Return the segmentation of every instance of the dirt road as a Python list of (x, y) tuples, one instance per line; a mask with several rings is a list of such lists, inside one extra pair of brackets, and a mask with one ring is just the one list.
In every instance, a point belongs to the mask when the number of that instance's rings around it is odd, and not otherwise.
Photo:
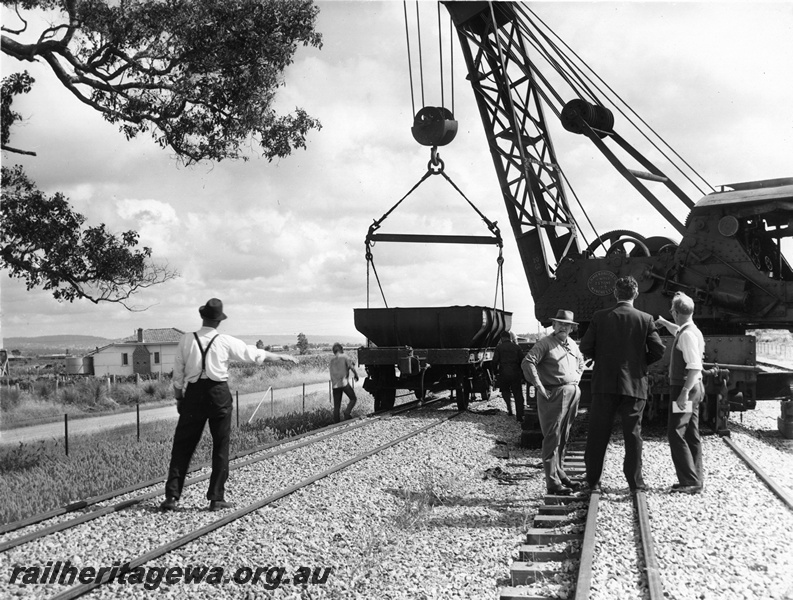
[[(0, 432), (0, 445), (26, 443), (55, 438), (60, 439), (64, 437), (64, 421), (13, 429)], [(109, 429), (126, 425), (136, 425), (136, 412), (131, 412), (69, 420), (68, 424), (69, 436)], [(174, 405), (140, 410), (140, 424), (164, 420), (177, 421), (178, 415)], [(250, 405), (256, 405), (264, 398), (259, 415), (268, 415), (271, 410), (269, 393), (260, 392), (238, 396), (240, 408)], [(290, 388), (274, 389), (272, 397), (275, 408), (285, 400), (301, 396), (303, 392), (303, 385)], [(305, 384), (305, 393), (321, 392), (328, 393), (328, 383)]]

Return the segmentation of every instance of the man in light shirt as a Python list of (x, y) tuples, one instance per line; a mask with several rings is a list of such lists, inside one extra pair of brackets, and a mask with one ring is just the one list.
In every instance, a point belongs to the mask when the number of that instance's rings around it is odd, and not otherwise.
[(703, 472), (701, 438), (699, 430), (699, 406), (704, 396), (704, 387), (702, 381), (702, 364), (705, 346), (703, 335), (693, 322), (694, 302), (689, 296), (681, 292), (677, 292), (672, 301), (671, 313), (675, 322), (659, 317), (656, 324), (665, 326), (675, 337), (670, 356), (669, 376), (670, 380), (670, 403), (668, 415), (668, 436), (672, 458), (679, 483), (672, 485), (672, 492), (695, 494), (702, 491), (703, 483)]
[(248, 345), (236, 338), (216, 332), (221, 321), (226, 319), (221, 301), (215, 297), (199, 308), (202, 324), (200, 331), (185, 334), (180, 341), (174, 361), (173, 384), (179, 417), (175, 433), (168, 475), (165, 488), (166, 500), (159, 506), (163, 510), (176, 510), (192, 456), (208, 421), (213, 441), (212, 470), (206, 497), (210, 502), (209, 510), (214, 511), (232, 507), (225, 499), (225, 486), (229, 470), (229, 447), (233, 401), (228, 385), (228, 365), (230, 361), (261, 363), (265, 361), (277, 361), (298, 362), (292, 355), (276, 354)]
[(568, 439), (573, 422), (576, 417), (581, 394), (579, 383), (585, 367), (584, 359), (576, 344), (568, 335), (579, 325), (574, 320), (574, 312), (560, 309), (552, 320), (553, 332), (540, 340), (531, 348), (522, 362), (522, 368), (525, 378), (534, 385), (537, 392), (537, 409), (543, 438), (541, 455), (545, 472), (546, 487), (549, 494), (568, 495), (579, 486), (568, 478), (563, 468), (563, 463)]

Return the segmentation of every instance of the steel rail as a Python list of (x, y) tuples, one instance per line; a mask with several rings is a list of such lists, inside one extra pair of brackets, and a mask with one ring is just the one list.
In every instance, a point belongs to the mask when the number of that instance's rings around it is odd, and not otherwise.
[(601, 491), (592, 491), (590, 495), (588, 510), (581, 550), (579, 569), (575, 587), (575, 593), (574, 600), (588, 600), (590, 593), (594, 552), (597, 530), (597, 516), (601, 494)]
[[(329, 429), (328, 433), (301, 442), (297, 444), (232, 464), (229, 470), (237, 469), (325, 440), (374, 423), (390, 415), (394, 415), (414, 409), (417, 403), (410, 403), (388, 412), (364, 421), (359, 417), (360, 422), (344, 427), (339, 427), (346, 422), (334, 424), (289, 438), (236, 454), (233, 460), (277, 446), (282, 446), (297, 439)], [(51, 534), (71, 528), (112, 513), (120, 511), (139, 503), (162, 495), (162, 490), (156, 490), (85, 513), (71, 519), (50, 525), (0, 543), (0, 553)], [(57, 513), (62, 514), (74, 511), (113, 497), (148, 487), (164, 482), (164, 477), (119, 490), (108, 494), (69, 505), (73, 509)], [(193, 485), (209, 479), (210, 474), (205, 474), (185, 480), (185, 486)], [(429, 401), (430, 403), (441, 402), (442, 398)], [(41, 519), (34, 522), (40, 522), (46, 519)], [(191, 469), (192, 473), (197, 469)]]
[(655, 547), (650, 523), (649, 510), (647, 504), (646, 493), (641, 490), (637, 490), (634, 495), (634, 504), (636, 508), (639, 525), (642, 547), (644, 555), (648, 585), (648, 589), (650, 600), (661, 600), (665, 597), (658, 562), (655, 551)]
[[(165, 482), (166, 477), (163, 476), (137, 483), (99, 495), (76, 501), (60, 507), (0, 526), (0, 535), (6, 534), (30, 525), (65, 514), (77, 511), (110, 499)], [(311, 435), (316, 434), (325, 430), (339, 427), (342, 424), (331, 424), (324, 427), (309, 431), (293, 436), (265, 444), (246, 450), (235, 453), (229, 460), (233, 461), (254, 453), (262, 451)], [(212, 461), (206, 461), (196, 465), (190, 469), (189, 474), (210, 466)]]
[[(385, 450), (462, 414), (457, 412), (428, 424), (368, 451), (364, 452), (269, 496), (239, 509), (224, 517), (167, 543), (159, 546), (148, 552), (129, 561), (120, 567), (118, 571), (127, 572), (218, 529), (250, 513), (260, 509), (315, 482)], [(106, 572), (99, 581), (78, 585), (53, 596), (50, 600), (67, 600), (81, 596), (115, 578)]]
[(743, 460), (770, 489), (777, 496), (791, 509), (793, 509), (793, 495), (787, 490), (776, 482), (742, 449), (737, 445), (728, 437), (723, 437), (724, 442)]

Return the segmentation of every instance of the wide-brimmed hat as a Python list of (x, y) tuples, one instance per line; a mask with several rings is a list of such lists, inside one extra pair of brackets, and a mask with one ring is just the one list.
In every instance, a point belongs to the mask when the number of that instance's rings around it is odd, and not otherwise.
[(227, 318), (223, 311), (223, 306), (222, 301), (216, 298), (211, 298), (207, 303), (199, 308), (199, 313), (202, 318), (209, 320), (219, 321)]
[(552, 321), (556, 321), (570, 324), (577, 325), (578, 323), (574, 321), (574, 314), (572, 311), (564, 310), (557, 310), (556, 316), (551, 318)]

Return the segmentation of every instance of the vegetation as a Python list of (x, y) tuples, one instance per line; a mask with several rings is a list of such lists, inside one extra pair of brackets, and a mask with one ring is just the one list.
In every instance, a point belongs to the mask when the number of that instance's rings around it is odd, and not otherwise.
[(306, 335), (302, 332), (298, 334), (296, 347), (299, 351), (300, 355), (304, 355), (308, 353), (309, 347), (309, 343)]
[[(0, 481), (0, 522), (4, 523), (18, 520), (79, 500), (102, 494), (137, 483), (165, 476), (173, 439), (174, 421), (145, 424), (138, 442), (134, 426), (123, 427), (96, 434), (70, 437), (69, 456), (65, 455), (62, 440), (23, 444), (13, 447), (0, 447), (0, 470), (4, 474)], [(269, 416), (266, 410), (260, 410), (251, 424), (246, 423), (256, 406), (241, 408), (239, 429), (232, 420), (231, 455), (324, 426), (332, 424), (332, 415), (326, 394), (313, 394), (306, 397), (306, 413), (301, 412), (302, 398), (298, 397), (278, 403), (275, 416)], [(205, 433), (192, 461), (193, 467), (209, 461), (211, 456), (211, 436)], [(353, 416), (373, 411), (373, 401), (369, 395), (361, 390)]]
[(114, 302), (127, 306), (126, 301), (138, 291), (177, 277), (177, 272), (150, 261), (151, 248), (137, 249), (139, 233), (130, 230), (118, 235), (110, 233), (104, 225), (83, 228), (85, 217), (71, 209), (67, 198), (61, 192), (48, 197), (31, 182), (19, 165), (12, 168), (2, 167), (2, 202), (0, 206), (0, 267), (6, 268), (10, 277), (23, 279), (28, 290), (38, 287), (51, 291), (55, 300), (71, 302), (79, 298), (85, 298), (97, 304), (101, 302)]
[[(73, 96), (119, 128), (127, 140), (148, 132), (159, 146), (171, 149), (183, 164), (245, 158), (249, 146), (256, 145), (268, 160), (288, 156), (295, 148), (305, 148), (307, 133), (321, 125), (300, 108), (285, 116), (277, 114), (273, 105), (287, 66), (291, 64), (298, 45), (321, 47), (321, 35), (314, 30), (318, 10), (311, 0), (194, 0), (117, 2), (112, 0), (1, 0), (5, 11), (0, 47), (4, 55), (23, 63), (34, 62), (50, 67), (52, 74)], [(64, 194), (46, 197), (19, 167), (2, 167), (2, 228), (0, 232), (0, 268), (7, 268), (10, 276), (24, 279), (28, 288), (44, 287), (60, 302), (84, 298), (94, 302), (116, 302), (132, 310), (126, 301), (140, 289), (165, 282), (178, 274), (151, 261), (151, 248), (136, 250), (138, 235), (133, 230), (116, 235), (106, 231), (104, 224), (82, 230), (85, 217), (72, 211)], [(11, 145), (12, 127), (26, 117), (12, 109), (15, 98), (30, 91), (36, 82), (26, 70), (8, 75), (2, 81), (2, 152), (36, 156), (35, 152)]]
[[(144, 380), (137, 384), (134, 379), (108, 383), (108, 379), (88, 377), (55, 378), (52, 367), (45, 369), (35, 369), (30, 365), (25, 369), (15, 366), (16, 386), (0, 386), (0, 404), (3, 414), (0, 428), (5, 429), (60, 420), (66, 412), (71, 418), (131, 410), (138, 404), (151, 405), (170, 403), (173, 396), (170, 378)], [(278, 362), (255, 365), (241, 363), (230, 365), (229, 389), (240, 394), (263, 392), (270, 387), (277, 389), (327, 381), (330, 353), (303, 355), (298, 365)]]

